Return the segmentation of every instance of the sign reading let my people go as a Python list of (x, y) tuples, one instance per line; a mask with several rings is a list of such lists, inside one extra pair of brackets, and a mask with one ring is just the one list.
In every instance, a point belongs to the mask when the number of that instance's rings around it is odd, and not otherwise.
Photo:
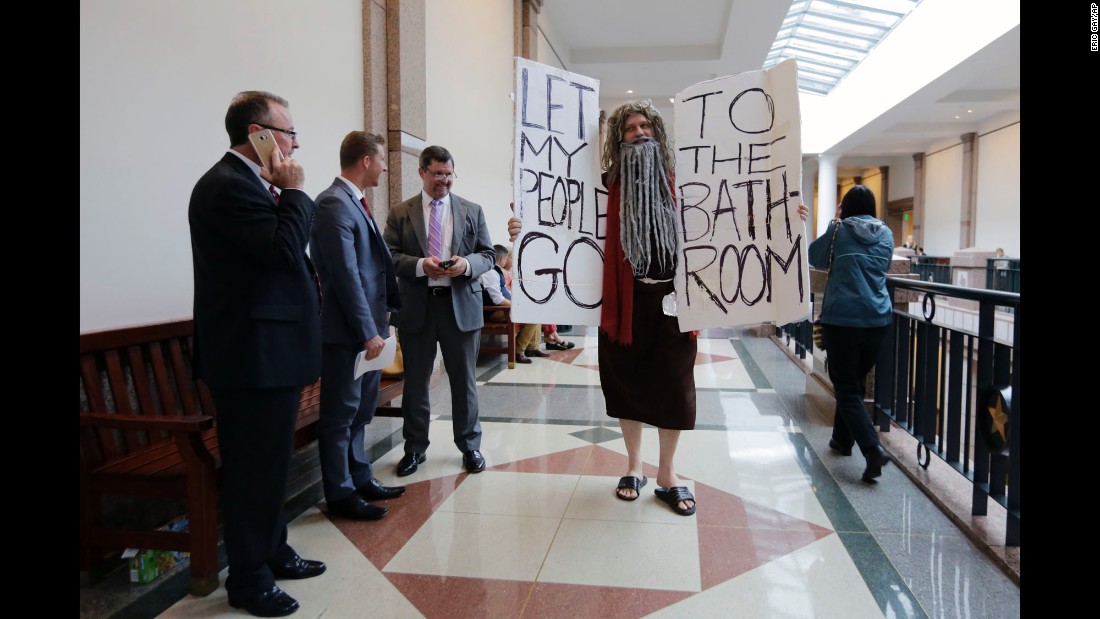
[(679, 251), (675, 284), (680, 331), (768, 322), (787, 324), (809, 316), (809, 284), (804, 223), (797, 214), (801, 198), (801, 154), (800, 121), (795, 60), (787, 60), (768, 70), (753, 71), (695, 84), (676, 95), (674, 108)]
[(604, 241), (606, 234), (606, 193), (599, 176), (599, 81), (519, 57), (515, 58), (515, 122), (513, 176), (514, 210), (522, 222), (522, 231), (513, 243), (513, 275), (511, 317), (513, 322), (599, 325), (601, 300)]

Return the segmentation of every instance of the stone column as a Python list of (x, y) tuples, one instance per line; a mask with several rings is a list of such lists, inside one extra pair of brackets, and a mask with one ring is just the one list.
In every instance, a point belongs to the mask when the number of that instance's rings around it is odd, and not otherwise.
[(976, 237), (977, 180), (978, 166), (977, 150), (978, 146), (977, 134), (973, 132), (960, 136), (963, 148), (962, 171), (960, 239), (960, 249), (973, 247)]
[[(817, 160), (811, 157), (805, 157), (802, 161), (801, 201), (810, 208), (810, 213), (808, 222), (816, 222), (816, 214), (818, 205), (815, 199), (815, 183), (818, 170), (818, 164)], [(808, 236), (807, 241), (811, 241), (816, 237), (813, 233), (814, 223), (809, 223), (807, 234)]]
[(388, 185), (390, 177), (394, 174), (393, 166), (390, 162), (393, 145), (390, 144), (388, 115), (386, 8), (384, 0), (362, 0), (362, 45), (363, 67), (363, 131), (382, 135), (387, 141), (387, 166), (389, 170), (385, 178), (386, 185), (366, 189), (364, 193), (379, 224), (383, 226), (392, 202)]
[(384, 3), (385, 19), (387, 128), (388, 204), (395, 204), (413, 195), (423, 187), (417, 171), (420, 153), (426, 145), (426, 69), (425, 0), (403, 0)]
[(519, 0), (521, 17), (520, 45), (518, 55), (525, 58), (538, 61), (537, 52), (537, 41), (538, 15), (541, 11), (542, 0)]
[[(878, 197), (878, 209), (881, 220), (886, 221), (888, 217), (889, 187), (889, 166), (879, 166), (880, 180), (881, 178), (880, 194)], [(897, 241), (896, 246), (902, 243)]]
[(829, 223), (835, 216), (838, 201), (837, 188), (837, 164), (840, 154), (819, 154), (818, 159), (819, 164), (818, 177), (818, 197), (816, 215), (815, 220), (817, 225), (814, 235), (815, 239), (826, 232)]
[(924, 157), (924, 153), (916, 153), (912, 155), (914, 162), (914, 190), (912, 210), (911, 214), (913, 222), (913, 232), (914, 244), (918, 247), (924, 247), (924, 242), (923, 235), (925, 208), (925, 197), (924, 184), (925, 180)]

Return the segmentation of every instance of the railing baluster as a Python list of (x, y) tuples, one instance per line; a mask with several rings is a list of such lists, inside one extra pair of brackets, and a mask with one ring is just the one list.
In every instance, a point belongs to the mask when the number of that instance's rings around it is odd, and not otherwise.
[(948, 367), (946, 417), (947, 424), (946, 431), (946, 447), (945, 458), (948, 463), (958, 463), (960, 458), (960, 445), (963, 436), (962, 427), (963, 418), (962, 401), (964, 373), (965, 369), (963, 359), (965, 338), (962, 333), (954, 332), (949, 335), (948, 349), (949, 354), (947, 363)]
[[(972, 394), (980, 389), (993, 384), (993, 359), (994, 343), (993, 338), (995, 323), (994, 304), (987, 302), (980, 302), (979, 309), (977, 389), (971, 390)], [(988, 511), (987, 503), (990, 484), (990, 453), (983, 440), (976, 441), (974, 474), (975, 483), (972, 495), (972, 515), (986, 515)]]
[(1021, 481), (1020, 458), (1020, 375), (1020, 335), (1021, 323), (1020, 306), (1016, 305), (1014, 309), (1012, 380), (1012, 400), (1010, 405), (1009, 434), (1009, 452), (1008, 485), (1006, 499), (1007, 517), (1006, 546), (1020, 546), (1020, 485)]

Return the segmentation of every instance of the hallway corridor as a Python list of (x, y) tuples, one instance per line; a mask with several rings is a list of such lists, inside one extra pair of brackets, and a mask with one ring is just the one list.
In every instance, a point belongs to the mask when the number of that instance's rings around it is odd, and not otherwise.
[[(446, 618), (643, 617), (922, 617), (1003, 618), (1020, 616), (1020, 590), (895, 465), (887, 466), (877, 484), (862, 483), (863, 458), (837, 456), (826, 447), (833, 412), (820, 410), (806, 393), (806, 372), (771, 340), (744, 329), (709, 330), (701, 336), (697, 360), (698, 428), (681, 434), (676, 470), (699, 500), (696, 516), (680, 517), (654, 496), (658, 432), (647, 426), (642, 438), (649, 482), (636, 502), (616, 501), (612, 491), (626, 468), (625, 448), (616, 420), (606, 417), (598, 380), (595, 329), (578, 327), (562, 336), (577, 346), (508, 370), (503, 356), (482, 356), (478, 379), (486, 472), (468, 476), (452, 441), (447, 380), (438, 380), (432, 392), (434, 422), (426, 462), (411, 476), (398, 479), (393, 471), (402, 454), (399, 419), (377, 418), (369, 429), (377, 475), (385, 485), (408, 484), (406, 496), (379, 504), (391, 508), (383, 520), (368, 522), (326, 517), (323, 502), (299, 515), (290, 525), (290, 542), (304, 557), (326, 561), (329, 570), (319, 578), (279, 583), (302, 604), (295, 617), (353, 618), (412, 617)], [(227, 606), (224, 587), (204, 598), (187, 596), (159, 616), (166, 618), (247, 616)]]

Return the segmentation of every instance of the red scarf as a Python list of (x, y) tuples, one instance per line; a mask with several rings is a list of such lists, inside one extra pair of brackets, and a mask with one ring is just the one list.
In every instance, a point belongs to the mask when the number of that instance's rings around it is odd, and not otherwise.
[(600, 328), (604, 330), (612, 341), (621, 344), (628, 345), (632, 343), (633, 271), (623, 252), (620, 237), (620, 212), (621, 186), (617, 179), (609, 188), (607, 202), (607, 217), (603, 279), (603, 292)]

